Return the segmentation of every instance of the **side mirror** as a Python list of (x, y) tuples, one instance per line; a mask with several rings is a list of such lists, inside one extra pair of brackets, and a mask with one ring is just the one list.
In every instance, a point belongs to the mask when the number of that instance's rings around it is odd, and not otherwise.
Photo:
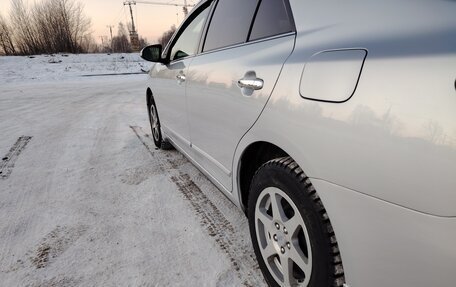
[(161, 58), (162, 50), (162, 45), (158, 44), (154, 45), (148, 46), (141, 50), (140, 55), (142, 59), (152, 62), (156, 62), (163, 63), (164, 61), (165, 60)]

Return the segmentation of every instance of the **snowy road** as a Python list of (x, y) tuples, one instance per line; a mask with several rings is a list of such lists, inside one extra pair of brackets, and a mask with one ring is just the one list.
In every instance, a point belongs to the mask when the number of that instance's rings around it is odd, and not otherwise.
[[(5, 171), (0, 181), (0, 286), (260, 286), (264, 284), (253, 254), (248, 231), (248, 224), (243, 214), (218, 191), (198, 170), (176, 151), (158, 151), (153, 147), (144, 104), (144, 75), (81, 78), (76, 77), (62, 81), (32, 81), (8, 83), (0, 85), (0, 156), (14, 155), (0, 162)], [(22, 136), (31, 137), (26, 143), (17, 140)]]

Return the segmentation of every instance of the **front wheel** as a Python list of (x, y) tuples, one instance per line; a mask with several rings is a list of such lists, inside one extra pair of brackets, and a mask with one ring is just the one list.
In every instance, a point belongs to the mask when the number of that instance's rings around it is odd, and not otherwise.
[(251, 185), (249, 197), (248, 212), (250, 231), (255, 253), (264, 276), (269, 286), (307, 286), (314, 287), (341, 286), (345, 283), (343, 269), (336, 239), (326, 212), (321, 201), (309, 180), (295, 162), (290, 157), (286, 157), (269, 161), (260, 168), (255, 175)]
[(164, 150), (167, 150), (172, 149), (172, 145), (162, 137), (161, 128), (159, 119), (156, 105), (154, 100), (152, 99), (151, 98), (151, 102), (148, 108), (150, 124), (151, 128), (152, 135), (154, 142), (155, 146)]

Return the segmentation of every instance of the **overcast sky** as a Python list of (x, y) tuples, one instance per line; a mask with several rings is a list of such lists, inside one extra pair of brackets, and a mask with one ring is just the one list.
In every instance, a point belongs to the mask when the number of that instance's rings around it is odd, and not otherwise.
[[(183, 20), (184, 16), (182, 11), (182, 7), (168, 6), (162, 6), (138, 3), (133, 9), (135, 23), (140, 36), (145, 37), (151, 43), (155, 43), (162, 33), (168, 29), (173, 24), (177, 26)], [(117, 32), (117, 26), (119, 22), (130, 22), (130, 16), (128, 6), (123, 6), (124, 0), (73, 0), (83, 3), (85, 7), (85, 13), (91, 19), (93, 35), (100, 42), (100, 36), (109, 36), (109, 30), (108, 25), (114, 25), (114, 36)], [(9, 14), (11, 0), (0, 0), (0, 12), (4, 17)], [(152, 2), (173, 3), (183, 3), (183, 0), (151, 0)], [(198, 0), (188, 0), (188, 4), (196, 4)], [(42, 0), (28, 0), (28, 3), (40, 2)]]

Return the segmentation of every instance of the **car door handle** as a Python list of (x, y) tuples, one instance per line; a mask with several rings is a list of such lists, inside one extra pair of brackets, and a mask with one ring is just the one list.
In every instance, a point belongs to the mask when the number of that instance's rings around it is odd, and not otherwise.
[(251, 89), (254, 90), (258, 90), (262, 89), (264, 85), (264, 81), (263, 80), (258, 78), (254, 79), (247, 79), (243, 78), (245, 79), (240, 79), (238, 82), (238, 86), (241, 88)]
[(182, 83), (186, 81), (186, 76), (182, 73), (178, 73), (180, 74), (176, 75), (176, 77), (179, 83)]

